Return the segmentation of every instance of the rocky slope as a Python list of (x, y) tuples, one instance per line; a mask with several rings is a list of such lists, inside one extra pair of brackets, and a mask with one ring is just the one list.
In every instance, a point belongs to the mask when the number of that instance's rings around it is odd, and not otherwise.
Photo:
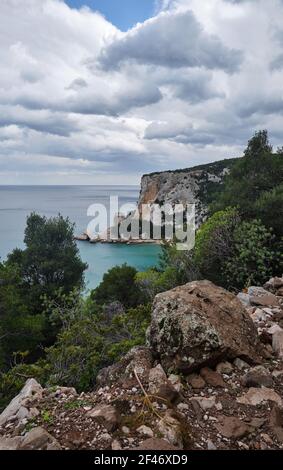
[(205, 219), (207, 215), (207, 205), (210, 201), (213, 193), (217, 190), (222, 182), (224, 177), (229, 171), (231, 167), (235, 162), (235, 158), (221, 161), (195, 167), (187, 169), (148, 174), (143, 176), (141, 182), (141, 190), (138, 204), (140, 209), (143, 204), (161, 204), (168, 203), (173, 205), (180, 203), (184, 204), (192, 203), (196, 203), (196, 225), (199, 226)]
[(147, 346), (134, 348), (118, 363), (101, 371), (97, 379), (98, 387), (93, 392), (79, 394), (73, 389), (61, 387), (43, 389), (35, 380), (29, 379), (24, 388), (0, 416), (0, 449), (111, 449), (115, 450), (128, 449), (164, 450), (183, 449), (283, 449), (283, 278), (274, 278), (263, 287), (250, 287), (248, 291), (235, 296), (207, 281), (194, 282), (157, 296), (154, 303), (151, 326), (148, 333)]

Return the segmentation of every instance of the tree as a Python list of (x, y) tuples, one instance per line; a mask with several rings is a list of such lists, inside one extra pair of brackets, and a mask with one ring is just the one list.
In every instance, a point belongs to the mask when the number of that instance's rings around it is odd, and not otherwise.
[(37, 313), (41, 311), (42, 307), (42, 296), (54, 297), (59, 288), (66, 293), (70, 292), (75, 288), (82, 288), (84, 279), (83, 274), (87, 265), (81, 261), (78, 248), (74, 240), (74, 236), (73, 232), (74, 226), (70, 222), (68, 218), (64, 219), (61, 215), (49, 219), (34, 213), (28, 217), (24, 241), (27, 247), (23, 250), (15, 249), (8, 257), (7, 265), (16, 267), (20, 275), (22, 287), (25, 291), (26, 303), (29, 309), (30, 313)]
[(45, 324), (45, 318), (43, 314), (31, 315), (28, 307), (23, 301), (23, 290), (19, 273), (15, 268), (5, 264), (0, 264), (0, 370), (5, 370), (15, 364), (18, 357), (24, 357), (33, 360), (36, 353), (39, 353), (40, 344), (43, 340), (43, 331)]
[(283, 184), (276, 186), (273, 190), (262, 193), (256, 202), (255, 207), (258, 216), (262, 221), (266, 227), (272, 227), (275, 234), (278, 238), (283, 237)]
[(212, 213), (222, 210), (228, 207), (237, 207), (242, 217), (247, 220), (261, 217), (257, 203), (258, 200), (264, 192), (268, 192), (272, 190), (282, 183), (283, 177), (283, 158), (282, 154), (273, 154), (271, 145), (269, 144), (267, 131), (260, 131), (250, 140), (242, 158), (239, 158), (231, 170), (230, 174), (225, 177), (223, 188), (216, 197), (216, 199), (211, 206)]
[(123, 264), (124, 265), (114, 267), (105, 274), (101, 283), (92, 293), (92, 299), (95, 300), (97, 304), (102, 305), (118, 301), (126, 308), (136, 307), (138, 305), (142, 302), (141, 293), (139, 288), (135, 281), (137, 273), (137, 270), (133, 267)]
[(249, 140), (248, 145), (244, 153), (244, 157), (256, 158), (260, 157), (263, 154), (268, 153), (266, 154), (271, 154), (272, 152), (272, 145), (270, 144), (267, 130), (261, 130), (257, 132), (256, 132), (254, 136)]

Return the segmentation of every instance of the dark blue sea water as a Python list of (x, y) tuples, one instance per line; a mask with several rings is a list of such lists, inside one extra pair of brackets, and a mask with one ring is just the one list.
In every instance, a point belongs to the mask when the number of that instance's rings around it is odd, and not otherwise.
[[(91, 219), (87, 214), (88, 207), (94, 203), (102, 203), (108, 207), (110, 195), (118, 195), (120, 204), (137, 202), (139, 188), (134, 186), (0, 186), (0, 257), (2, 261), (15, 247), (24, 248), (23, 238), (27, 216), (33, 211), (49, 217), (55, 216), (59, 213), (70, 218), (75, 224), (75, 234), (81, 234), (86, 228)], [(92, 245), (86, 242), (78, 242), (82, 260), (88, 263), (89, 267), (86, 273), (87, 288), (91, 289), (98, 285), (106, 271), (116, 265), (127, 264), (135, 267), (139, 270), (143, 270), (158, 263), (159, 247), (151, 245), (123, 245), (101, 244)]]

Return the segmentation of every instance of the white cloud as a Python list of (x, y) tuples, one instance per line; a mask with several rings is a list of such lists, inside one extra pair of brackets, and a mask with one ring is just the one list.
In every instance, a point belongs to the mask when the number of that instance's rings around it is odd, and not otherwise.
[(0, 21), (0, 182), (33, 182), (36, 174), (36, 182), (104, 183), (137, 183), (142, 172), (188, 166), (202, 162), (239, 155), (251, 134), (258, 128), (269, 128), (274, 144), (282, 144), (283, 108), (283, 1), (277, 0), (157, 0), (156, 5), (156, 16), (124, 34), (103, 17), (89, 9), (70, 9), (62, 0), (1, 0)]

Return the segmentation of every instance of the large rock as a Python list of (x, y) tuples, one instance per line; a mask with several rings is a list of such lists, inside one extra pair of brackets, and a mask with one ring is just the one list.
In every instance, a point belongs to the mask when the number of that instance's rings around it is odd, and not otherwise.
[(238, 299), (231, 293), (219, 287), (208, 281), (195, 281), (156, 296), (153, 307), (152, 320), (148, 333), (148, 342), (152, 349), (155, 356), (158, 357), (165, 371), (180, 371), (184, 373), (189, 373), (203, 366), (213, 366), (224, 359), (233, 359), (239, 356), (249, 363), (259, 363), (259, 345), (256, 328)]
[(25, 385), (21, 391), (10, 403), (5, 409), (0, 416), (0, 426), (4, 426), (12, 417), (15, 417), (15, 420), (20, 420), (24, 418), (29, 418), (29, 413), (28, 409), (24, 406), (26, 401), (33, 399), (41, 398), (43, 390), (40, 384), (36, 380), (31, 378), (32, 379), (28, 379)]
[(106, 386), (114, 383), (121, 382), (134, 377), (134, 369), (138, 374), (139, 378), (142, 380), (147, 380), (149, 372), (152, 367), (153, 363), (152, 355), (150, 349), (143, 347), (135, 347), (129, 351), (121, 361), (101, 370), (98, 375), (96, 379), (97, 384), (101, 386)]

